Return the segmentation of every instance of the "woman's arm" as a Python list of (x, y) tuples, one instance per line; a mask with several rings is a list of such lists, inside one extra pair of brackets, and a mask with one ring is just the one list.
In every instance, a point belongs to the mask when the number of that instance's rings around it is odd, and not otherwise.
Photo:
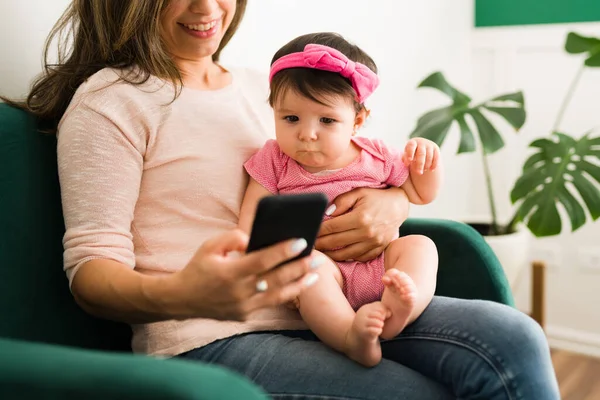
[[(269, 248), (234, 258), (228, 256), (228, 252), (244, 253), (248, 240), (247, 235), (238, 230), (233, 230), (205, 242), (184, 269), (165, 276), (146, 276), (110, 260), (93, 260), (83, 265), (73, 279), (72, 288), (75, 300), (85, 311), (98, 317), (129, 323), (144, 323), (170, 319), (205, 318), (242, 321), (258, 309), (280, 305), (293, 300), (307, 287), (315, 282), (310, 266), (313, 257), (308, 257), (273, 270), (273, 267), (299, 254), (303, 249), (296, 246), (293, 240), (280, 243)], [(256, 292), (256, 283), (259, 278), (267, 281), (269, 290), (263, 293)]]
[(72, 282), (72, 293), (78, 305), (87, 312), (97, 317), (135, 324), (165, 320), (190, 317), (190, 315), (178, 314), (182, 308), (177, 302), (178, 292), (170, 276), (152, 276), (141, 274), (116, 261), (105, 259), (94, 259), (82, 265)]

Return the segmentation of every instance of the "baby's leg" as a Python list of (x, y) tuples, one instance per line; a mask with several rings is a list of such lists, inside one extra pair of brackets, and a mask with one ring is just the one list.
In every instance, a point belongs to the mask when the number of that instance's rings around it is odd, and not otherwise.
[(312, 331), (326, 344), (338, 351), (345, 353), (348, 357), (366, 366), (375, 366), (381, 359), (381, 350), (379, 340), (388, 311), (380, 301), (362, 306), (355, 314), (342, 291), (342, 276), (337, 266), (330, 258), (328, 261), (317, 270), (320, 276), (316, 284), (304, 290), (298, 300), (299, 310), (304, 320)]
[(385, 252), (385, 268), (387, 272), (383, 278), (385, 288), (382, 298), (382, 302), (392, 313), (391, 317), (386, 321), (381, 337), (385, 339), (390, 339), (398, 335), (405, 327), (416, 319), (424, 310), (430, 302), (435, 292), (438, 261), (437, 248), (431, 239), (421, 235), (411, 235), (404, 237), (400, 237), (389, 244)]

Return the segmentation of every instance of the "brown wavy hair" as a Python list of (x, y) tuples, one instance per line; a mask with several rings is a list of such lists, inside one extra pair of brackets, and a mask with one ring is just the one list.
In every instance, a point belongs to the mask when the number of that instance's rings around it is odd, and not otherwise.
[[(135, 84), (145, 83), (151, 75), (172, 81), (176, 88), (182, 88), (182, 75), (164, 46), (160, 33), (160, 18), (162, 11), (169, 5), (169, 0), (73, 0), (51, 31), (45, 43), (43, 55), (44, 65), (43, 71), (34, 81), (27, 97), (22, 102), (0, 97), (7, 103), (27, 111), (37, 117), (45, 131), (55, 132), (58, 124), (78, 87), (87, 79), (100, 70), (107, 67), (121, 69), (135, 66), (140, 73), (135, 76), (121, 76), (122, 80)], [(236, 0), (236, 13), (215, 54), (211, 57), (217, 62), (221, 52), (234, 35), (245, 13), (247, 0)], [(49, 63), (50, 46), (56, 41), (58, 46), (58, 63)]]

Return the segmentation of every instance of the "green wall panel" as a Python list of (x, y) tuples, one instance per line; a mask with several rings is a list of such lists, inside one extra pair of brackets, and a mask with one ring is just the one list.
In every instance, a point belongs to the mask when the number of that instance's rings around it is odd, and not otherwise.
[(482, 27), (522, 25), (561, 23), (600, 21), (600, 0), (475, 0), (475, 27)]

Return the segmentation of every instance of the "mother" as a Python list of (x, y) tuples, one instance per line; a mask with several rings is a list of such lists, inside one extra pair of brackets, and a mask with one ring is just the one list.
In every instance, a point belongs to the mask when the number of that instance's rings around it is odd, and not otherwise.
[[(59, 170), (66, 227), (64, 242), (65, 269), (76, 302), (91, 314), (132, 324), (134, 351), (155, 355), (176, 356), (223, 365), (248, 376), (275, 397), (357, 399), (556, 399), (558, 392), (544, 335), (533, 321), (511, 308), (492, 303), (436, 297), (423, 315), (397, 338), (383, 343), (384, 362), (368, 370), (317, 342), (294, 313), (282, 306), (313, 281), (319, 258), (308, 258), (272, 272), (272, 266), (303, 249), (303, 240), (283, 243), (252, 255), (229, 256), (233, 250), (242, 254), (248, 239), (235, 228), (246, 180), (241, 164), (272, 134), (272, 115), (268, 107), (266, 78), (249, 70), (228, 68), (218, 63), (220, 52), (233, 36), (244, 14), (246, 0), (75, 0), (52, 32), (53, 39), (72, 26), (75, 39), (58, 63), (37, 80), (24, 107), (57, 129)], [(335, 259), (368, 259), (381, 252), (405, 217), (409, 205), (401, 189), (355, 191), (336, 200), (338, 216), (324, 225), (317, 247), (322, 250), (343, 247), (328, 254)], [(269, 290), (257, 293), (256, 282), (266, 279)]]

